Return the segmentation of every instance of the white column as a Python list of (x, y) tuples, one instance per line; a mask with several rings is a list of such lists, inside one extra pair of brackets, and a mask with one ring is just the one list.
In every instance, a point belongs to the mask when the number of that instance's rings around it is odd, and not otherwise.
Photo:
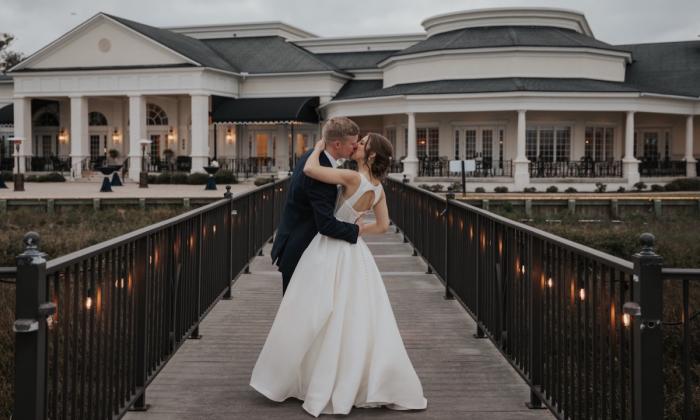
[(516, 189), (521, 189), (529, 186), (530, 182), (529, 169), (529, 161), (526, 156), (526, 110), (518, 110), (516, 146), (516, 157), (513, 162), (513, 176)]
[(418, 173), (417, 144), (415, 114), (411, 112), (407, 114), (408, 118), (407, 137), (407, 141), (408, 147), (407, 154), (403, 161), (403, 173), (407, 175), (411, 179), (416, 177)]
[(146, 98), (142, 95), (129, 95), (129, 168), (128, 173), (131, 180), (138, 182), (140, 173), (142, 168), (142, 154), (140, 141), (146, 138)]
[[(14, 119), (14, 137), (22, 140), (19, 152), (19, 167), (14, 167), (14, 173), (26, 173), (26, 158), (32, 156), (32, 129), (31, 106), (31, 98), (15, 98), (13, 107)], [(13, 144), (13, 156), (17, 152)]]
[(694, 125), (694, 119), (693, 115), (688, 115), (686, 120), (685, 145), (685, 155), (684, 159), (686, 162), (686, 177), (697, 177), (696, 162), (694, 158), (693, 143), (694, 131), (693, 133)]
[(628, 185), (632, 186), (640, 180), (639, 170), (638, 166), (639, 162), (634, 155), (634, 125), (635, 127), (634, 111), (628, 111), (626, 114), (625, 137), (625, 155), (623, 159), (623, 175), (627, 180)]
[(78, 178), (82, 178), (82, 161), (89, 155), (88, 144), (88, 105), (87, 98), (82, 96), (72, 96), (70, 99), (70, 138), (69, 136), (72, 176)]
[(191, 172), (204, 172), (203, 167), (208, 164), (209, 152), (209, 95), (191, 95), (191, 149), (192, 167)]

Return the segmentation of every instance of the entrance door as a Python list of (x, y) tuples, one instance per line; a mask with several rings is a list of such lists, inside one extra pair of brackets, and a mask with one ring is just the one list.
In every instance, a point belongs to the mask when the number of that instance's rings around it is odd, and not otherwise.
[(469, 127), (456, 129), (455, 134), (455, 159), (475, 159), (480, 158), (484, 167), (491, 168), (494, 162), (502, 162), (503, 158), (503, 139), (504, 131), (502, 128), (488, 127)]
[(658, 144), (659, 145), (659, 132), (644, 132), (643, 141), (643, 160), (659, 160)]
[(261, 157), (269, 157), (269, 151), (268, 147), (269, 139), (269, 135), (265, 133), (256, 133), (255, 138), (255, 156), (260, 158)]

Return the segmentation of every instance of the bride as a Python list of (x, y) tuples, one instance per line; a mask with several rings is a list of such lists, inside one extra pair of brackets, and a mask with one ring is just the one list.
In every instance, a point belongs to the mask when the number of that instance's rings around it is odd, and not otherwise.
[[(385, 406), (396, 410), (424, 409), (427, 405), (420, 381), (405, 350), (380, 273), (369, 249), (360, 237), (355, 245), (319, 233), (308, 246), (298, 263), (252, 374), (250, 385), (269, 399), (280, 402), (292, 397), (304, 401), (303, 408), (314, 417), (320, 414), (348, 414), (353, 407), (370, 407)], [(358, 171), (328, 168), (320, 165), (319, 158), (324, 149), (324, 139), (317, 143), (304, 168), (304, 174), (322, 182), (343, 186), (335, 208), (335, 218), (352, 223), (373, 209), (377, 222), (366, 225), (365, 233), (384, 233), (389, 227), (388, 209), (381, 181), (388, 171), (392, 150), (390, 142), (379, 134), (371, 133), (361, 139), (352, 158), (357, 164)]]

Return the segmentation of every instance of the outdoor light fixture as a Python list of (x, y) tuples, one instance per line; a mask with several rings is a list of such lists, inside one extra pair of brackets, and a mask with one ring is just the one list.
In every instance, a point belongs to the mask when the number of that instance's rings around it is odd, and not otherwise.
[(623, 313), (622, 320), (624, 327), (628, 327), (631, 325), (633, 317), (639, 317), (642, 315), (641, 308), (639, 304), (635, 302), (626, 302), (623, 306)]
[(58, 137), (59, 143), (62, 144), (67, 144), (68, 142), (69, 137), (66, 129), (62, 127), (59, 132)]
[(139, 176), (139, 188), (148, 188), (148, 176), (146, 156), (146, 147), (152, 143), (151, 140), (143, 139), (138, 142), (141, 146), (142, 152), (142, 161), (141, 170)]
[(234, 142), (234, 135), (232, 127), (229, 126), (226, 131), (225, 139), (227, 144), (233, 144)]
[(14, 145), (15, 149), (15, 157), (16, 161), (15, 165), (14, 184), (14, 191), (24, 191), (24, 174), (20, 170), (20, 147), (23, 139), (18, 137), (12, 137), (9, 141)]
[(121, 144), (121, 137), (118, 128), (115, 127), (115, 128), (112, 134), (112, 140), (114, 144)]
[(174, 142), (176, 138), (174, 132), (174, 130), (171, 126), (170, 128), (167, 135), (168, 142), (170, 143)]

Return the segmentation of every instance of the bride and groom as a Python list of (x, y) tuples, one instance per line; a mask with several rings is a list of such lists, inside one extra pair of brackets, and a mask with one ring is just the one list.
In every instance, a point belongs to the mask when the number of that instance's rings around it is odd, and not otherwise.
[[(381, 181), (387, 175), (393, 150), (391, 143), (382, 135), (370, 133), (358, 141), (359, 127), (348, 118), (338, 117), (327, 120), (322, 131), (322, 137), (313, 150), (302, 156), (293, 173), (286, 204), (271, 254), (283, 277), (283, 297), (273, 324), (253, 370), (250, 385), (269, 399), (280, 402), (292, 397), (303, 401), (303, 408), (312, 415), (349, 413), (353, 407), (386, 407), (399, 410), (424, 409), (427, 404), (420, 381), (408, 357), (379, 271), (369, 249), (360, 235), (386, 232), (389, 225), (387, 205)], [(359, 170), (335, 169), (339, 158), (353, 159)], [(363, 224), (362, 217), (372, 210), (377, 221)]]

